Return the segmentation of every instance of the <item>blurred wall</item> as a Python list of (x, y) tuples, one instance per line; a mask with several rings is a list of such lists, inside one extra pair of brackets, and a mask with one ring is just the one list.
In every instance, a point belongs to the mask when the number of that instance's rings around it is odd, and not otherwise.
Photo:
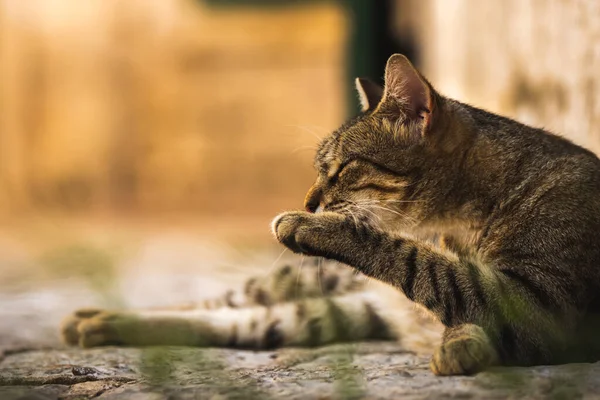
[[(97, 211), (150, 214), (171, 211), (218, 215), (271, 215), (286, 208), (299, 207), (313, 176), (311, 168), (312, 148), (319, 137), (339, 125), (345, 116), (344, 52), (349, 25), (341, 2), (294, 2), (294, 6), (267, 7), (210, 7), (196, 0), (0, 0), (0, 214), (17, 215), (36, 210)], [(395, 0), (396, 35), (416, 42), (421, 68), (442, 93), (562, 134), (600, 153), (600, 2), (593, 0)]]
[(321, 136), (338, 125), (345, 116), (343, 69), (346, 22), (342, 8), (330, 3), (270, 8), (210, 7), (198, 0), (0, 0), (0, 214), (16, 214), (40, 210), (140, 212), (144, 213), (171, 212), (271, 214), (285, 208), (301, 206), (303, 196), (313, 177), (311, 148)]
[(411, 30), (418, 37), (425, 72), (434, 85), (443, 93), (469, 103), (511, 116), (524, 122), (560, 133), (600, 154), (600, 2), (596, 0), (399, 0), (398, 5), (398, 27)]

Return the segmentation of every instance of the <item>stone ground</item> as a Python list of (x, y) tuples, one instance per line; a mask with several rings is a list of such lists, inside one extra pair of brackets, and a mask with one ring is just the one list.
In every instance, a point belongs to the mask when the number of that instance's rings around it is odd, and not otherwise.
[(352, 346), (331, 346), (313, 350), (288, 349), (275, 352), (255, 352), (213, 349), (163, 348), (141, 349), (112, 347), (86, 350), (74, 349), (26, 349), (7, 351), (0, 366), (0, 399), (73, 399), (88, 398), (111, 399), (258, 399), (275, 398), (298, 399), (366, 398), (370, 399), (513, 398), (546, 398), (567, 399), (600, 397), (600, 364), (586, 365), (582, 364), (551, 367), (500, 369), (470, 377), (438, 378), (429, 372), (426, 358), (416, 356), (391, 343), (366, 343)]
[(117, 257), (103, 245), (68, 246), (31, 255), (14, 244), (0, 241), (0, 399), (176, 399), (275, 398), (298, 399), (362, 398), (373, 399), (502, 398), (554, 398), (559, 399), (600, 398), (600, 364), (578, 364), (550, 367), (498, 369), (471, 377), (438, 378), (429, 372), (427, 358), (410, 353), (393, 343), (368, 343), (330, 346), (317, 349), (288, 349), (266, 352), (187, 348), (104, 348), (83, 350), (61, 346), (57, 333), (60, 320), (74, 309), (87, 306), (130, 307), (168, 305), (217, 295), (227, 287), (239, 285), (250, 274), (266, 274), (280, 250), (250, 257), (244, 250), (234, 258), (225, 247), (226, 258), (215, 244), (209, 246), (189, 237), (162, 233), (137, 243), (135, 252), (126, 252)]

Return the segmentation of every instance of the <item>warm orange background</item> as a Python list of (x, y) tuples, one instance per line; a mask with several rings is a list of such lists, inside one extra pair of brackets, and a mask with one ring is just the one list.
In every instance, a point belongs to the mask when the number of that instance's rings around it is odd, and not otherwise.
[(342, 8), (329, 4), (267, 9), (210, 7), (199, 1), (171, 0), (72, 1), (66, 0), (2, 0), (0, 8), (0, 215), (63, 213), (70, 216), (153, 219), (165, 215), (197, 220), (267, 218), (286, 208), (301, 206), (303, 194), (312, 180), (311, 150), (319, 138), (341, 123), (346, 115), (342, 79), (345, 32), (345, 20)]

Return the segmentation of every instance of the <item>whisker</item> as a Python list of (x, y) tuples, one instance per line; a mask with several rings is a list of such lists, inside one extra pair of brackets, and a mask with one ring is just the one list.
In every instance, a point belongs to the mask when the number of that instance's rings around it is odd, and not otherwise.
[[(395, 210), (389, 207), (385, 206), (383, 201), (374, 199), (370, 199), (368, 200), (352, 201), (350, 202), (354, 208), (363, 212), (368, 212), (377, 218), (378, 222), (381, 224), (382, 220), (381, 216), (374, 212), (373, 209), (377, 209), (397, 215), (403, 219), (406, 222), (414, 226), (418, 225), (419, 221), (415, 218), (399, 210)], [(389, 203), (396, 202), (402, 202), (402, 200), (390, 200)]]
[(317, 269), (317, 277), (318, 285), (320, 289), (322, 297), (323, 296), (324, 296), (323, 288), (321, 280), (321, 274), (322, 258), (320, 257), (318, 258)]
[(305, 132), (308, 133), (312, 134), (317, 140), (321, 141), (323, 138), (323, 137), (319, 135), (313, 130), (308, 126), (296, 125), (288, 125), (285, 127), (290, 127), (300, 129)]
[(355, 223), (355, 228), (357, 228), (358, 230), (359, 224), (358, 219), (356, 215), (347, 207), (345, 209), (353, 219), (354, 225)]
[(378, 205), (376, 205), (373, 204), (368, 206), (371, 207), (383, 210), (395, 214), (404, 218), (405, 218), (409, 217), (407, 215), (395, 210), (393, 210), (390, 208)]
[(300, 276), (301, 274), (304, 261), (304, 255), (302, 255), (300, 259), (300, 263), (298, 268), (298, 272), (296, 282), (295, 293), (296, 291), (296, 298), (300, 298), (298, 291), (300, 279)]
[[(363, 216), (367, 218), (372, 225), (377, 225), (381, 223), (381, 217), (374, 212), (374, 211), (370, 210), (366, 207), (362, 207), (355, 204), (350, 205), (350, 207), (352, 207), (358, 210), (363, 212)], [(365, 215), (364, 212), (368, 212), (372, 215)], [(374, 219), (375, 217), (377, 220), (376, 222)]]
[(290, 154), (294, 154), (302, 151), (306, 151), (310, 150), (313, 151), (317, 151), (317, 147), (313, 145), (307, 145), (305, 146), (301, 146), (296, 148), (290, 152)]
[(321, 126), (315, 125), (304, 125), (306, 126), (314, 129), (318, 129), (324, 131), (322, 132), (329, 133), (330, 131), (330, 129)]
[(359, 210), (364, 211), (371, 213), (374, 216), (380, 221), (381, 221), (381, 217), (367, 207), (364, 207), (355, 203), (354, 203), (351, 205)]
[(382, 203), (410, 203), (425, 202), (425, 200), (410, 200), (390, 199), (386, 199), (382, 200), (376, 199), (371, 199), (367, 200), (360, 200), (355, 203), (359, 204), (363, 204)]
[(386, 202), (404, 203), (421, 203), (426, 201), (424, 200), (409, 200), (391, 199), (386, 199), (382, 200), (378, 200), (381, 202)]
[(269, 275), (273, 272), (273, 269), (275, 266), (280, 260), (284, 254), (287, 250), (287, 248), (284, 248), (283, 250), (276, 259), (271, 265), (268, 270), (264, 275), (265, 277)]

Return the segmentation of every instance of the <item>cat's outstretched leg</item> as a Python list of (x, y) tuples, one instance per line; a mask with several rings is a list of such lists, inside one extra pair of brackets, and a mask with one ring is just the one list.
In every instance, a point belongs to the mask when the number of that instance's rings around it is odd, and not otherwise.
[(333, 343), (373, 339), (388, 340), (397, 338), (393, 323), (383, 311), (385, 306), (376, 294), (362, 291), (338, 296), (309, 298), (293, 302), (281, 303), (268, 307), (260, 306), (244, 308), (222, 308), (217, 310), (157, 311), (116, 311), (82, 310), (67, 318), (63, 324), (62, 333), (65, 342), (86, 347), (110, 345), (144, 346), (165, 345), (204, 346), (268, 349), (289, 346), (314, 346)]

